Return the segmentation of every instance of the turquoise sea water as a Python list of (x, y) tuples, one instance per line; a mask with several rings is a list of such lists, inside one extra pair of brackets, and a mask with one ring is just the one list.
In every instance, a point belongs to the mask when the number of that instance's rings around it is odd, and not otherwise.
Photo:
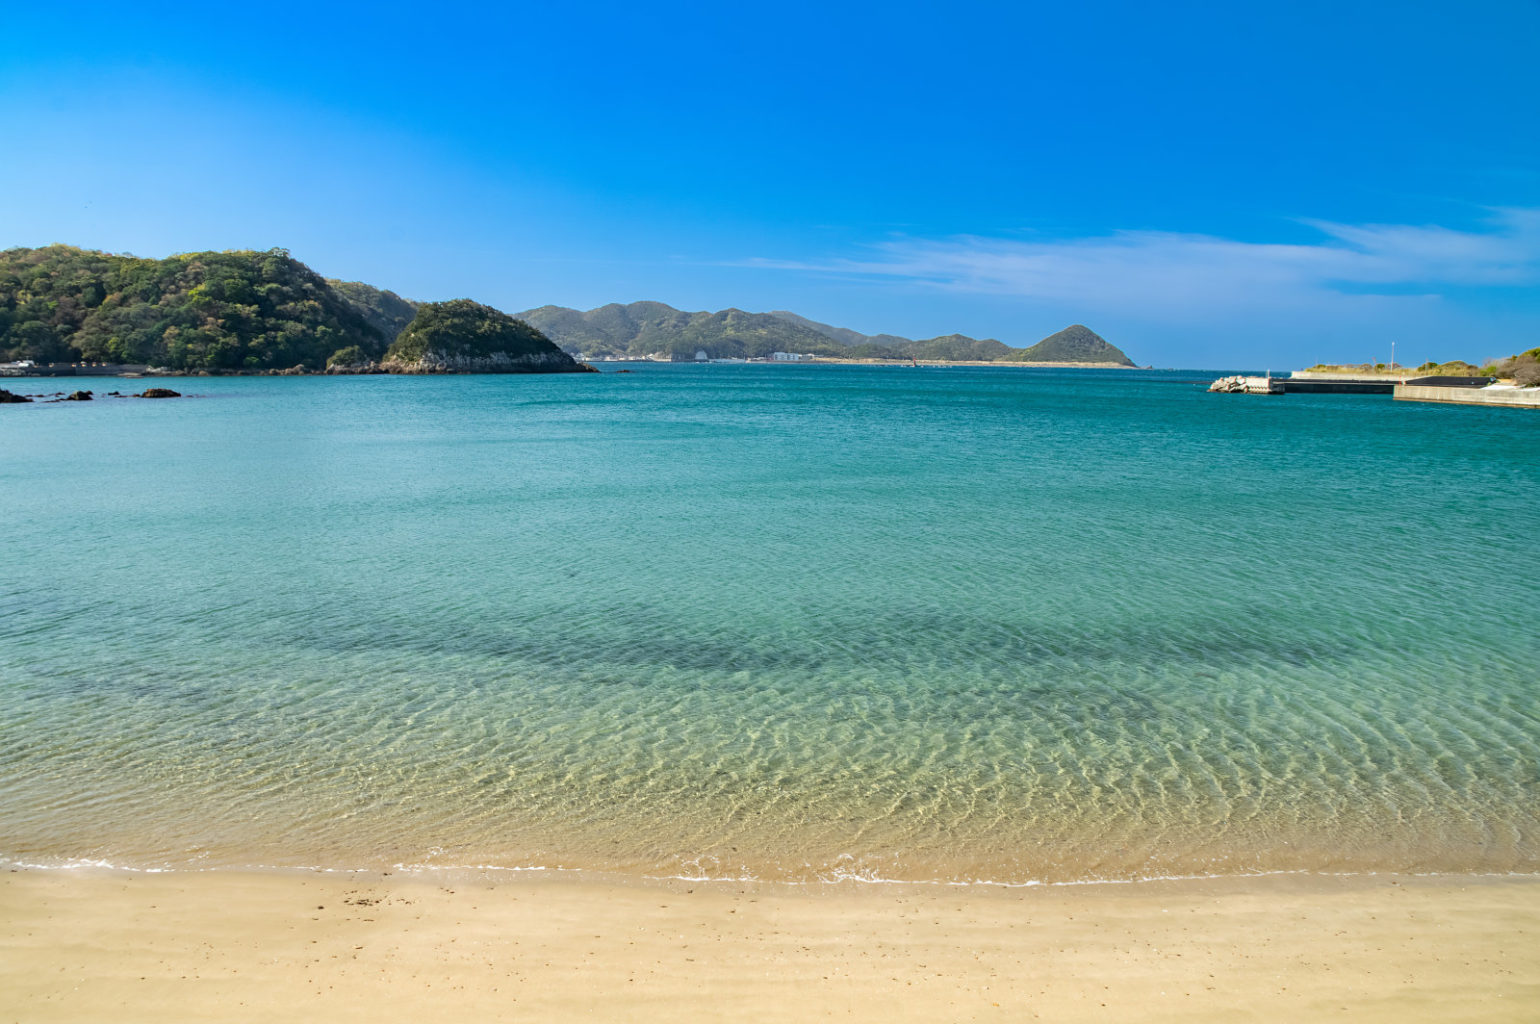
[[(99, 861), (131, 867), (471, 865), (587, 868), (641, 874), (804, 880), (841, 877), (1019, 882), (1282, 870), (1540, 871), (1540, 579), (1532, 558), (1540, 523), (1540, 415), (1392, 402), (1387, 397), (1206, 395), (1210, 374), (962, 368), (638, 365), (630, 374), (536, 377), (188, 379), (172, 385), (196, 398), (0, 407), (0, 859), (37, 865)], [(6, 386), (38, 394), (71, 383), (33, 380)]]

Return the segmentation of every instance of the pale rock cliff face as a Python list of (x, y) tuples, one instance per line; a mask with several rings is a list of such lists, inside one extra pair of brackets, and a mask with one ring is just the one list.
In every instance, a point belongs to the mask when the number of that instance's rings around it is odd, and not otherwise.
[(390, 358), (379, 364), (386, 372), (407, 374), (472, 373), (541, 373), (564, 372), (597, 372), (593, 367), (578, 362), (564, 352), (558, 351), (535, 353), (514, 357), (502, 352), (495, 352), (483, 357), (455, 355), (429, 350), (420, 359), (409, 362)]

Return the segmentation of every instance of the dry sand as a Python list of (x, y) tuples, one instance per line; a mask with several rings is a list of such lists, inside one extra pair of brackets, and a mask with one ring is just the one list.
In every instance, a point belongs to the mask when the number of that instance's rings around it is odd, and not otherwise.
[(818, 888), (612, 881), (531, 875), (496, 882), (449, 877), (221, 872), (164, 875), (23, 870), (0, 876), (0, 1021), (262, 1021), (283, 1018), (325, 1021), (799, 1021), (828, 1018), (862, 1021), (1279, 1021), (1540, 1021), (1540, 880), (1283, 877), (1013, 889), (842, 885)]

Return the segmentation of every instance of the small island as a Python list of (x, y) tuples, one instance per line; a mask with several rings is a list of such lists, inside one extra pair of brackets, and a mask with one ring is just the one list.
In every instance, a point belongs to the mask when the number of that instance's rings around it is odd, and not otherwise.
[(596, 372), (593, 367), (577, 362), (534, 327), (491, 307), (466, 299), (420, 304), (415, 316), (386, 352), (380, 366), (389, 373), (509, 373)]

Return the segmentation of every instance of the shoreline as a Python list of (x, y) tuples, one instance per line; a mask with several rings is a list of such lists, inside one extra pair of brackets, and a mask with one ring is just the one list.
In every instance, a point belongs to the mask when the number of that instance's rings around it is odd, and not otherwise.
[(912, 363), (906, 360), (882, 359), (845, 359), (820, 357), (804, 361), (799, 365), (883, 365), (905, 367), (916, 365), (921, 366), (969, 366), (994, 367), (1146, 370), (1152, 368), (1112, 362), (1034, 362), (1007, 360), (994, 361), (982, 360), (916, 360)]
[(285, 1013), (344, 1020), (418, 1019), (799, 1020), (826, 1016), (860, 1020), (1235, 1020), (1239, 1019), (1502, 1020), (1540, 1016), (1540, 876), (1251, 876), (1015, 888), (837, 884), (809, 886), (548, 876), (537, 872), (495, 879), (378, 872), (216, 871), (140, 874), (115, 870), (11, 870), (1, 875), (0, 1001), (25, 1020), (249, 1020)]
[[(628, 366), (639, 364), (700, 366), (713, 363), (683, 360), (676, 362), (641, 359), (601, 359), (581, 362), (577, 366), (591, 369), (533, 370), (427, 370), (387, 368), (379, 364), (308, 369), (304, 367), (251, 369), (243, 368), (202, 368), (185, 370), (151, 367), (137, 367), (123, 371), (97, 366), (63, 366), (52, 372), (0, 374), (0, 380), (40, 380), (66, 377), (108, 379), (220, 377), (365, 376), (500, 376), (582, 372), (603, 372), (594, 364)], [(1075, 369), (1109, 369), (1142, 370), (1151, 368), (1111, 362), (1040, 362), (941, 360), (849, 359), (818, 357), (793, 363), (761, 359), (737, 361), (730, 365), (840, 365), (909, 367), (913, 365), (936, 367), (967, 366)]]
[(1014, 891), (1093, 888), (1122, 888), (1171, 884), (1240, 884), (1271, 879), (1326, 880), (1348, 884), (1386, 878), (1417, 880), (1418, 884), (1528, 882), (1540, 885), (1540, 867), (1533, 865), (1503, 867), (1477, 865), (1415, 868), (1397, 865), (1240, 867), (1229, 871), (1161, 873), (1008, 878), (961, 875), (947, 876), (895, 877), (849, 868), (797, 876), (723, 873), (713, 874), (690, 873), (692, 864), (673, 874), (673, 867), (564, 862), (546, 863), (516, 859), (504, 863), (476, 861), (462, 863), (379, 859), (373, 862), (329, 863), (299, 861), (274, 863), (246, 860), (197, 859), (183, 863), (140, 863), (85, 856), (52, 859), (0, 856), (0, 879), (7, 873), (72, 876), (145, 877), (257, 876), (268, 877), (383, 877), (406, 881), (515, 883), (520, 878), (559, 879), (570, 883), (644, 887), (683, 884), (711, 887), (746, 886), (792, 894), (817, 890), (908, 889), (919, 891)]

